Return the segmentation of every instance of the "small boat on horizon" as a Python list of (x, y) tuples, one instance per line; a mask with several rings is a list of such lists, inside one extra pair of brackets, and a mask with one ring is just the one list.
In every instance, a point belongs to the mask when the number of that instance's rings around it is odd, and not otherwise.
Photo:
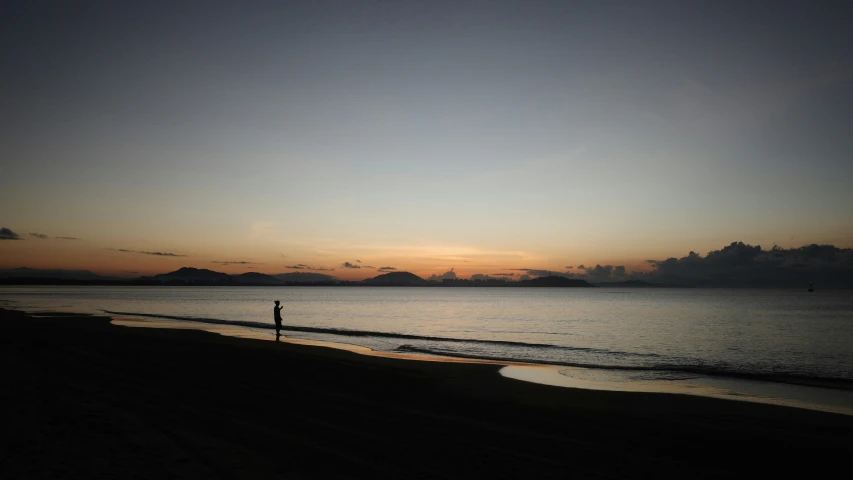
[(814, 290), (812, 282), (809, 282), (808, 292), (814, 292)]

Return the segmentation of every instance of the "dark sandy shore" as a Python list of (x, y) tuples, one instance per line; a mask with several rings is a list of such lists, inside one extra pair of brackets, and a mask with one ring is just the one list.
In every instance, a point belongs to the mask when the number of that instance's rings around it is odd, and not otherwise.
[(502, 378), (494, 365), (449, 364), (370, 357), (339, 350), (227, 337), (200, 331), (128, 328), (109, 324), (109, 318), (68, 316), (34, 319), (16, 311), (0, 310), (0, 349), (2, 428), (0, 435), (0, 478), (284, 478), (661, 478), (807, 476), (849, 475), (853, 450), (853, 417), (776, 406), (675, 395), (592, 391), (543, 386)]

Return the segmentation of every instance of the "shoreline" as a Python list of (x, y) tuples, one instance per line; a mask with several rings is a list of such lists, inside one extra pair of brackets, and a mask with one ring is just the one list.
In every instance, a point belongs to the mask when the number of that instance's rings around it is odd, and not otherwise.
[[(733, 376), (694, 375), (686, 379), (668, 380), (637, 380), (631, 378), (631, 370), (606, 370), (542, 363), (460, 356), (433, 355), (415, 352), (382, 351), (350, 343), (282, 336), (280, 341), (293, 344), (331, 348), (374, 357), (414, 361), (493, 365), (502, 367), (499, 371), (500, 375), (512, 379), (556, 387), (608, 391), (691, 395), (725, 400), (782, 406), (853, 416), (853, 391), (813, 384)], [(237, 338), (276, 341), (271, 333), (258, 331), (264, 327), (204, 322), (190, 319), (176, 319), (151, 315), (136, 315), (94, 310), (90, 314), (64, 309), (66, 315), (107, 315), (115, 325), (133, 328), (158, 328), (199, 330)], [(35, 311), (27, 314), (38, 315)]]
[[(10, 424), (0, 434), (0, 443), (9, 461), (0, 460), (0, 473), (4, 478), (120, 476), (206, 478), (213, 476), (257, 477), (276, 474), (298, 478), (455, 478), (490, 477), (729, 478), (788, 473), (801, 467), (817, 476), (844, 467), (853, 450), (853, 417), (795, 408), (683, 395), (558, 388), (501, 377), (497, 365), (415, 361), (369, 356), (325, 347), (224, 336), (194, 329), (130, 328), (113, 325), (111, 317), (42, 313), (38, 317), (0, 308), (0, 367), (8, 388), (0, 396)], [(766, 462), (766, 453), (786, 460)]]
[[(347, 343), (295, 338), (282, 335), (280, 341), (289, 343), (333, 348), (368, 356), (416, 361), (481, 364), (501, 366), (500, 375), (512, 379), (557, 387), (609, 391), (694, 395), (704, 397), (791, 407), (853, 416), (853, 391), (813, 385), (734, 377), (718, 377), (692, 378), (688, 380), (631, 380), (626, 373), (612, 370), (603, 372), (586, 368), (540, 363), (453, 356), (444, 356), (384, 351)], [(134, 328), (186, 328), (205, 331), (222, 335), (270, 341), (276, 341), (251, 327), (218, 325), (184, 320), (110, 315), (114, 324)], [(608, 373), (617, 378), (603, 379)]]

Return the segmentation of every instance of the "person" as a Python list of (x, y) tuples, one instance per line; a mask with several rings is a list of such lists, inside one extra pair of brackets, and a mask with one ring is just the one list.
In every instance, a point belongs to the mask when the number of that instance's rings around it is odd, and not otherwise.
[(276, 332), (277, 340), (280, 335), (280, 331), (282, 326), (282, 319), (280, 311), (284, 306), (280, 306), (279, 300), (275, 300), (274, 317)]

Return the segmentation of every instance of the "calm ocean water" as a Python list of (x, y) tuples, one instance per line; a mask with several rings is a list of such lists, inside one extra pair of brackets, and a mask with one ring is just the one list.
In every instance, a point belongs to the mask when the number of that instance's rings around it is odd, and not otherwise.
[(282, 300), (286, 336), (360, 345), (379, 350), (532, 362), (623, 372), (633, 379), (684, 379), (699, 375), (822, 385), (849, 390), (853, 387), (853, 292), (844, 291), (685, 289), (600, 289), (290, 287), (1, 287), (0, 306), (30, 310), (65, 310), (99, 313), (107, 312), (240, 325), (272, 333), (273, 300)]

